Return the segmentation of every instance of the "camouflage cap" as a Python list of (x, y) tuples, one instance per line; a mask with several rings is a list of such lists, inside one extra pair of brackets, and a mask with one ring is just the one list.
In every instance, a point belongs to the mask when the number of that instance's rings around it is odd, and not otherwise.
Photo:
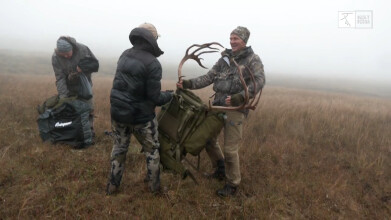
[(234, 34), (238, 36), (247, 44), (248, 38), (249, 40), (250, 32), (246, 27), (239, 26), (230, 33), (233, 34)]
[(150, 31), (156, 40), (157, 39), (159, 38), (157, 37), (161, 37), (160, 36), (157, 32), (157, 30), (153, 24), (148, 23), (144, 23), (140, 25), (139, 24), (139, 28), (144, 28)]

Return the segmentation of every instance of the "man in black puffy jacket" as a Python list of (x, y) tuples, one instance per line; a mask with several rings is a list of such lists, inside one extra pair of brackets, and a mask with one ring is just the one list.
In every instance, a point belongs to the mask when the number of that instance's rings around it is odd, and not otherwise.
[(160, 161), (157, 122), (155, 112), (156, 106), (160, 106), (170, 101), (172, 97), (171, 92), (162, 92), (161, 88), (162, 68), (160, 63), (156, 58), (163, 54), (157, 43), (158, 36), (156, 29), (152, 24), (144, 23), (131, 31), (129, 38), (133, 47), (123, 52), (118, 61), (110, 97), (111, 109), (112, 128), (115, 138), (111, 156), (111, 170), (107, 187), (107, 194), (110, 195), (117, 191), (121, 181), (124, 170), (124, 165), (130, 141), (131, 134), (133, 134), (142, 146), (143, 151), (146, 155), (147, 167), (147, 174), (146, 179), (150, 190), (154, 193), (159, 191), (160, 187)]

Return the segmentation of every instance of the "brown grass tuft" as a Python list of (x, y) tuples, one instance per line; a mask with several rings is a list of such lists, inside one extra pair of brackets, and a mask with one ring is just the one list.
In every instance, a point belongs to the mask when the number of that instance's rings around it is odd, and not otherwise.
[[(119, 194), (114, 196), (106, 196), (104, 191), (109, 169), (109, 157), (112, 146), (111, 139), (103, 134), (105, 130), (110, 129), (109, 100), (112, 77), (94, 77), (95, 104), (97, 140), (94, 146), (84, 150), (74, 150), (67, 146), (45, 144), (41, 142), (36, 124), (37, 114), (35, 107), (49, 97), (55, 94), (54, 76), (0, 75), (0, 192), (0, 219), (58, 218), (109, 219), (115, 218), (128, 219), (207, 219), (211, 218), (228, 219), (234, 218), (245, 219), (275, 218), (314, 219), (390, 219), (391, 212), (391, 100), (385, 99), (266, 86), (259, 106), (255, 112), (251, 112), (245, 125), (243, 142), (240, 152), (242, 176), (242, 182), (238, 195), (230, 199), (219, 199), (214, 192), (222, 183), (205, 179), (200, 174), (211, 170), (209, 161), (204, 151), (201, 156), (201, 173), (194, 172), (201, 185), (195, 185), (190, 179), (182, 180), (177, 176), (167, 173), (162, 174), (162, 183), (167, 193), (157, 197), (148, 193), (143, 182), (145, 171), (145, 159), (134, 137), (127, 156), (126, 170)], [(206, 101), (212, 93), (209, 88), (196, 92)], [(162, 89), (174, 89), (175, 82), (165, 81)], [(188, 156), (195, 163), (196, 158)]]

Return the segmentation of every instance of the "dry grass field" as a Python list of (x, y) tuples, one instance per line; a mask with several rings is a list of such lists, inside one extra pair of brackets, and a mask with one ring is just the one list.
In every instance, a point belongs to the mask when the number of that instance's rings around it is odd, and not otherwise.
[[(215, 195), (215, 190), (222, 186), (221, 182), (205, 179), (201, 173), (211, 171), (210, 163), (205, 153), (201, 154), (201, 172), (193, 171), (200, 184), (196, 186), (189, 178), (184, 180), (170, 173), (163, 173), (162, 178), (165, 193), (159, 197), (148, 193), (143, 181), (145, 173), (145, 157), (140, 152), (140, 146), (133, 140), (127, 156), (126, 168), (119, 195), (105, 196), (105, 189), (109, 168), (109, 160), (112, 144), (110, 137), (104, 135), (104, 130), (110, 129), (109, 96), (112, 80), (111, 76), (94, 76), (94, 83), (96, 123), (95, 127), (97, 134), (95, 146), (82, 150), (75, 150), (67, 146), (42, 144), (37, 127), (37, 105), (56, 93), (53, 75), (0, 75), (0, 219), (42, 219), (46, 218), (65, 219), (391, 219), (391, 103), (390, 99), (267, 86), (257, 109), (249, 115), (244, 127), (244, 140), (240, 150), (242, 181), (238, 194), (234, 198), (222, 199)], [(211, 92), (207, 90), (196, 91), (206, 101)], [(174, 89), (174, 82), (164, 82), (163, 89)], [(197, 160), (189, 154), (190, 161)]]

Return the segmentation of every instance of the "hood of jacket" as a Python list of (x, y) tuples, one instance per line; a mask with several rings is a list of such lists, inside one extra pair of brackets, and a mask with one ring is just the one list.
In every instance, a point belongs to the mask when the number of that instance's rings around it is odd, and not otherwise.
[[(135, 48), (146, 50), (150, 52), (156, 57), (158, 57), (164, 53), (159, 47), (157, 43), (157, 41), (153, 36), (151, 32), (144, 28), (135, 28), (130, 32), (129, 39), (130, 41)], [(140, 45), (140, 41), (137, 40), (137, 38), (140, 38), (144, 40), (148, 45)]]
[(221, 53), (222, 57), (226, 57), (236, 59), (234, 60), (239, 60), (248, 56), (248, 55), (253, 53), (251, 46), (247, 46), (249, 47), (246, 47), (236, 53), (234, 53), (233, 54), (232, 49), (227, 49)]

